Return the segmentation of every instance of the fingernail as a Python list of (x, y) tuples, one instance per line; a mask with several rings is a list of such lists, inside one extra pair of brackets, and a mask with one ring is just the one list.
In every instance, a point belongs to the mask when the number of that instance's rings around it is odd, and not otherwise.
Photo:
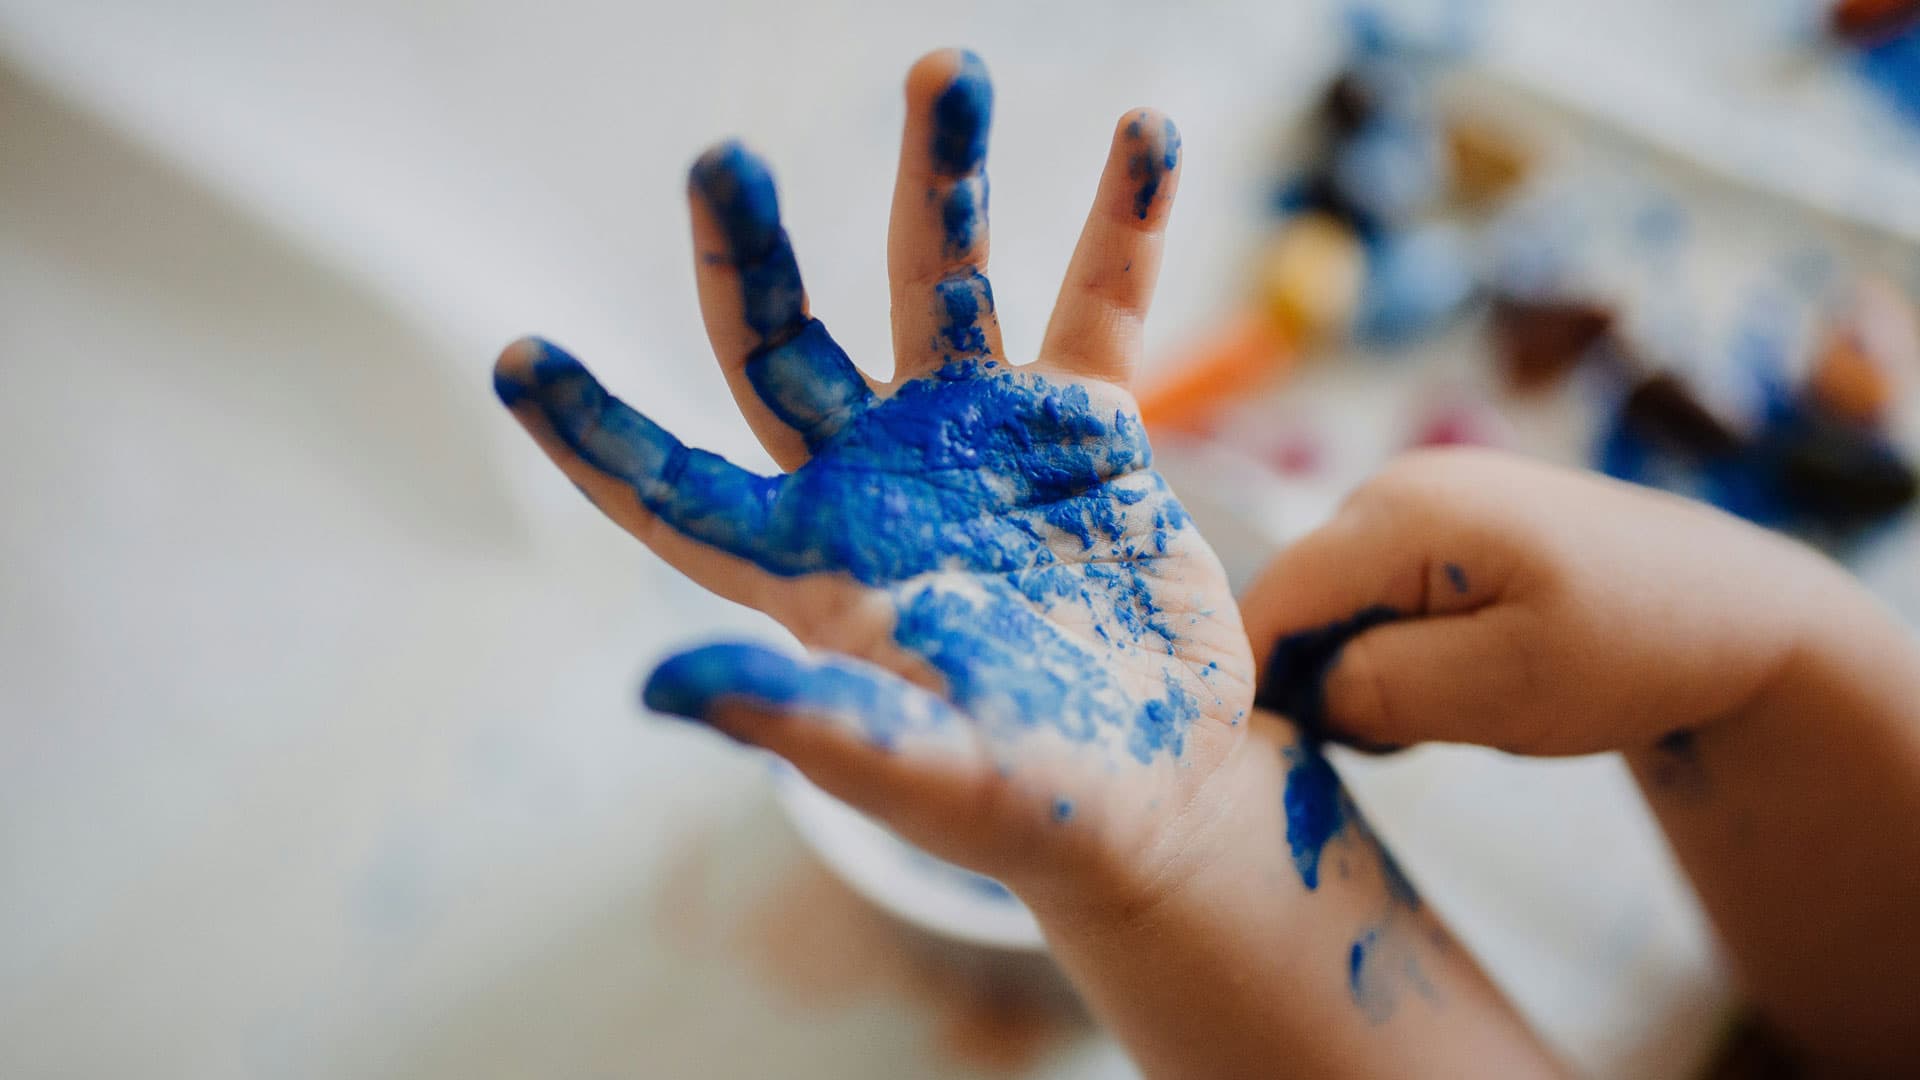
[(1303, 738), (1316, 743), (1326, 740), (1325, 684), (1347, 642), (1369, 629), (1401, 618), (1403, 613), (1387, 605), (1371, 605), (1351, 617), (1282, 637), (1270, 651), (1254, 704), (1287, 717), (1298, 727)]

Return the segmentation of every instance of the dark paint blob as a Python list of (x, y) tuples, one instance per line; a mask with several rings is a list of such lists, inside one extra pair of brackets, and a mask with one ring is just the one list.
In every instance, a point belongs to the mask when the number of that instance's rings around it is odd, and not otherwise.
[(1455, 594), (1464, 595), (1470, 591), (1470, 583), (1465, 570), (1458, 563), (1448, 562), (1442, 567)]
[(1270, 652), (1255, 701), (1256, 705), (1284, 715), (1298, 727), (1305, 739), (1316, 743), (1327, 738), (1325, 707), (1325, 682), (1347, 643), (1369, 629), (1401, 618), (1403, 613), (1387, 605), (1373, 605), (1348, 618), (1282, 637)]
[(690, 185), (703, 199), (721, 226), (730, 258), (740, 275), (746, 323), (764, 338), (773, 338), (804, 320), (804, 291), (795, 257), (780, 220), (778, 198), (771, 174), (763, 162), (739, 143), (729, 141), (704, 154), (691, 169)]

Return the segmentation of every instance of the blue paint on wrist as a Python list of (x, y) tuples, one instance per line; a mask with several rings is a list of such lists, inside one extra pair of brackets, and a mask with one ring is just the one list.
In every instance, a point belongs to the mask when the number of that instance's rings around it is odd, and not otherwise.
[(1317, 889), (1321, 856), (1327, 844), (1341, 833), (1347, 822), (1345, 798), (1338, 776), (1317, 747), (1304, 741), (1284, 751), (1289, 766), (1283, 796), (1288, 841), (1292, 859), (1304, 886), (1310, 891)]

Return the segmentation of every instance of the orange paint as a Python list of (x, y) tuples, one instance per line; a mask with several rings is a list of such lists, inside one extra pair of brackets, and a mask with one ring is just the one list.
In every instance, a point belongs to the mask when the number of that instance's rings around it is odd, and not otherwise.
[(1143, 389), (1138, 396), (1144, 421), (1152, 430), (1203, 432), (1213, 415), (1230, 402), (1250, 398), (1278, 383), (1298, 362), (1301, 350), (1264, 312), (1245, 312), (1220, 331), (1168, 365), (1165, 376)]

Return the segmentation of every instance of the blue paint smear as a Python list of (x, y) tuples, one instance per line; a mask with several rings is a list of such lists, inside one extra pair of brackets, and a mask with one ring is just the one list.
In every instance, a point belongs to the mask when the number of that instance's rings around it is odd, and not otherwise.
[[(1347, 968), (1350, 998), (1370, 1024), (1382, 1024), (1391, 1018), (1397, 1005), (1397, 994), (1389, 971), (1379, 970), (1387, 958), (1382, 954), (1383, 928), (1369, 928), (1355, 939), (1349, 949)], [(1410, 976), (1418, 972), (1409, 956), (1406, 961)]]
[(984, 357), (990, 350), (982, 320), (994, 314), (994, 302), (990, 285), (986, 277), (977, 271), (967, 270), (941, 280), (935, 287), (943, 315), (939, 335), (951, 352), (947, 355), (949, 360), (967, 357)]
[(1347, 643), (1367, 630), (1403, 617), (1399, 610), (1383, 604), (1367, 607), (1348, 618), (1285, 636), (1276, 642), (1268, 657), (1254, 704), (1285, 716), (1299, 728), (1304, 739), (1316, 743), (1327, 737), (1325, 709), (1325, 682)]
[(902, 735), (961, 723), (958, 714), (944, 702), (905, 681), (875, 669), (838, 660), (805, 661), (752, 643), (726, 643), (706, 646), (671, 656), (655, 669), (643, 687), (643, 704), (655, 711), (692, 720), (708, 721), (716, 704), (727, 699), (750, 702), (785, 712), (815, 714), (857, 722), (868, 741), (883, 749), (892, 749)]
[(771, 173), (760, 159), (736, 141), (726, 142), (703, 155), (690, 170), (690, 187), (703, 198), (721, 226), (729, 256), (740, 275), (746, 323), (764, 338), (772, 338), (802, 322), (805, 304), (804, 291), (793, 251), (780, 221), (778, 197)]
[[(1112, 652), (1125, 648), (1172, 656), (1178, 635), (1156, 598), (1156, 563), (1169, 555), (1171, 535), (1192, 527), (1187, 514), (1155, 471), (1145, 431), (1130, 411), (1096, 405), (1085, 388), (1017, 372), (992, 373), (979, 361), (957, 361), (881, 400), (845, 406), (807, 465), (783, 477), (760, 477), (679, 441), (604, 390), (572, 356), (544, 343), (526, 375), (498, 380), (503, 401), (538, 408), (563, 443), (589, 465), (629, 485), (640, 503), (676, 531), (782, 576), (840, 572), (888, 593), (896, 606), (895, 640), (945, 675), (949, 697), (995, 733), (1045, 727), (1075, 741), (1112, 738), (1140, 761), (1181, 753), (1200, 704), (1169, 674), (1162, 689), (1145, 699), (1114, 680)], [(1090, 639), (1069, 635), (1045, 616), (1063, 602), (1088, 613)], [(942, 570), (968, 575), (961, 582), (921, 580)]]
[(993, 104), (993, 90), (984, 65), (979, 57), (971, 51), (965, 51), (958, 71), (949, 85), (934, 102), (931, 156), (936, 172), (951, 176), (963, 175), (979, 169), (985, 158)]
[(1317, 889), (1321, 856), (1326, 845), (1342, 832), (1347, 820), (1344, 795), (1337, 775), (1316, 746), (1303, 741), (1282, 752), (1289, 764), (1283, 797), (1289, 846), (1294, 864), (1305, 887), (1310, 891)]
[(1863, 50), (1857, 60), (1857, 69), (1861, 77), (1885, 97), (1908, 123), (1920, 124), (1920, 24), (1897, 36)]
[(856, 367), (819, 320), (809, 319), (790, 335), (753, 351), (744, 363), (744, 373), (760, 398), (776, 416), (800, 433), (810, 449), (816, 448), (872, 402), (873, 396)]
[(1074, 814), (1075, 807), (1072, 801), (1063, 798), (1055, 800), (1052, 810), (1053, 819), (1059, 823), (1065, 823), (1071, 820)]
[(745, 361), (745, 373), (769, 409), (800, 433), (810, 449), (831, 434), (872, 396), (855, 366), (818, 320), (806, 318), (804, 289), (788, 238), (780, 223), (778, 199), (773, 177), (763, 162), (737, 142), (726, 142), (703, 155), (690, 170), (690, 187), (706, 202), (721, 226), (727, 249), (726, 258), (739, 273), (744, 320), (763, 339)]
[(956, 181), (942, 204), (942, 228), (946, 254), (950, 257), (960, 257), (971, 250), (987, 217), (990, 188), (989, 182), (983, 174)]
[(1134, 208), (1135, 216), (1142, 220), (1147, 218), (1166, 176), (1178, 167), (1182, 145), (1181, 136), (1171, 120), (1164, 120), (1157, 143), (1145, 129), (1143, 120), (1135, 119), (1128, 124), (1125, 133), (1127, 138), (1136, 145), (1128, 160), (1128, 176), (1136, 185)]
[(1470, 591), (1469, 579), (1464, 569), (1458, 563), (1448, 562), (1442, 566), (1452, 588), (1457, 594), (1464, 595)]

